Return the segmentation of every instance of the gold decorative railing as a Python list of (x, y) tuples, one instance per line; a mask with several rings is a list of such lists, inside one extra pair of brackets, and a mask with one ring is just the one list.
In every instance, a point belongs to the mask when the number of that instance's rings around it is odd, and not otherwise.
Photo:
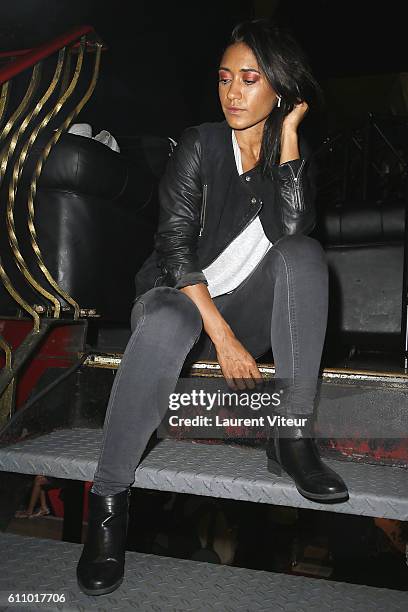
[[(50, 152), (92, 95), (98, 78), (102, 46), (91, 26), (83, 26), (74, 29), (35, 49), (0, 54), (0, 231), (6, 234), (7, 239), (2, 241), (0, 255), (0, 280), (16, 305), (16, 318), (31, 317), (33, 325), (31, 331), (15, 351), (0, 334), (0, 348), (5, 354), (4, 366), (0, 374), (0, 428), (12, 414), (14, 407), (16, 376), (53, 326), (79, 320), (81, 313), (80, 306), (53, 277), (45, 262), (38, 239), (35, 224), (35, 199), (39, 177)], [(42, 151), (35, 160), (35, 166), (25, 200), (26, 204), (26, 225), (31, 249), (38, 267), (35, 272), (30, 268), (22, 251), (16, 220), (17, 196), (20, 192), (22, 177), (33, 147), (41, 138)], [(14, 86), (18, 80), (25, 85), (25, 92), (10, 105)], [(45, 306), (29, 303), (31, 294), (38, 295)], [(52, 76), (47, 78), (46, 74), (51, 68)], [(24, 293), (22, 286), (28, 287), (29, 291)], [(8, 253), (2, 253), (6, 243)], [(91, 76), (89, 77), (89, 64), (91, 64)], [(19, 207), (22, 201), (21, 196), (18, 200)]]

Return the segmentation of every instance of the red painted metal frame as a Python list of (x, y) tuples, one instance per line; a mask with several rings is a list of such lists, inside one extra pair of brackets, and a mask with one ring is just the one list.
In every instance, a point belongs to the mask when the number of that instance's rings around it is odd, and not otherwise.
[(383, 439), (362, 439), (335, 439), (319, 440), (319, 445), (326, 453), (329, 456), (340, 459), (345, 458), (352, 458), (353, 462), (370, 463), (377, 463), (383, 465), (389, 465), (408, 468), (408, 447), (406, 439), (393, 439), (389, 438)]
[(0, 84), (8, 81), (18, 74), (42, 60), (46, 58), (67, 45), (75, 41), (82, 36), (94, 31), (93, 26), (79, 26), (68, 31), (49, 42), (43, 44), (23, 54), (19, 58), (0, 68)]
[[(42, 376), (49, 367), (66, 369), (73, 365), (79, 358), (79, 352), (84, 350), (83, 332), (80, 326), (62, 325), (51, 330), (40, 346), (36, 355), (32, 358), (18, 378), (16, 394), (16, 409), (23, 405)], [(32, 329), (32, 321), (21, 319), (0, 319), (0, 332), (13, 349), (17, 348)], [(5, 363), (4, 355), (0, 353), (0, 368), (4, 367)]]
[[(0, 52), (0, 60), (22, 56), (26, 54), (36, 50), (36, 48), (28, 48), (26, 49), (12, 50)], [(81, 43), (77, 42), (72, 45), (72, 48), (78, 48)], [(106, 50), (106, 45), (102, 42), (102, 51)], [(91, 41), (87, 41), (85, 45), (92, 45)]]
[(34, 48), (30, 48), (26, 49), (14, 50), (0, 52), (0, 59), (4, 58), (8, 58), (18, 56), (24, 55), (34, 50)]

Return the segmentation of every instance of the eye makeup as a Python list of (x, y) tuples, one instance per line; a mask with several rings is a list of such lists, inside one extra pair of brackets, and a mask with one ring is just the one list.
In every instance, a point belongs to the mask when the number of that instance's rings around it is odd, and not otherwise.
[(254, 83), (259, 81), (260, 80), (260, 76), (259, 74), (254, 72), (252, 73), (250, 73), (246, 72), (244, 81), (247, 83)]
[(218, 81), (222, 81), (227, 80), (230, 78), (230, 73), (227, 71), (222, 69), (218, 71)]
[[(243, 77), (243, 81), (248, 84), (251, 84), (260, 81), (260, 74), (256, 71), (252, 71), (247, 69), (243, 69), (239, 72), (241, 72)], [(231, 79), (231, 73), (227, 70), (223, 69), (219, 69), (218, 74), (218, 81), (220, 82), (225, 81)]]

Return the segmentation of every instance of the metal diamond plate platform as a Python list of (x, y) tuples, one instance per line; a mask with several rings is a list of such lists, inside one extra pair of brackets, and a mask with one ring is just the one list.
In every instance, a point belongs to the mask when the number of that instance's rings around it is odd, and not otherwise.
[[(408, 520), (408, 471), (400, 468), (332, 461), (326, 463), (340, 473), (349, 487), (350, 497), (349, 501), (333, 505), (319, 504), (307, 500), (298, 493), (291, 479), (285, 476), (279, 478), (266, 471), (266, 456), (262, 449), (246, 448), (224, 445), (211, 445), (186, 441), (162, 440), (148, 455), (136, 470), (134, 487), (226, 498), (360, 515)], [(0, 449), (0, 470), (28, 474), (42, 474), (56, 477), (92, 481), (95, 470), (103, 431), (92, 429), (74, 429), (70, 430), (58, 430), (44, 436)]]
[[(0, 534), (0, 552), (2, 560), (2, 571), (0, 575), (0, 609), (12, 612), (19, 610), (33, 611), (46, 610), (80, 611), (97, 610), (101, 612), (140, 610), (144, 612), (177, 612), (181, 611), (202, 612), (282, 612), (343, 612), (348, 609), (356, 612), (379, 611), (396, 612), (408, 610), (408, 593), (384, 589), (240, 568), (224, 566), (139, 553), (127, 552), (125, 578), (118, 590), (108, 595), (96, 597), (88, 597), (79, 590), (76, 581), (76, 566), (82, 547), (78, 544), (24, 537), (12, 534)], [(7, 606), (8, 593), (46, 593), (65, 594), (67, 602), (63, 604), (53, 604), (51, 608), (43, 606)]]

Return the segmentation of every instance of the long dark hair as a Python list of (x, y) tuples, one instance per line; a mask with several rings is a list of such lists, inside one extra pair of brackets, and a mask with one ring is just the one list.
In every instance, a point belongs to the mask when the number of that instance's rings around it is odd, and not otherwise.
[(272, 176), (272, 165), (278, 162), (280, 154), (280, 139), (283, 119), (294, 107), (295, 103), (306, 101), (310, 107), (323, 105), (323, 94), (320, 86), (313, 76), (305, 54), (289, 31), (265, 19), (257, 19), (239, 23), (234, 27), (229, 41), (225, 48), (235, 43), (244, 42), (253, 52), (261, 69), (274, 90), (281, 98), (280, 107), (275, 106), (265, 123), (259, 162), (262, 174)]

